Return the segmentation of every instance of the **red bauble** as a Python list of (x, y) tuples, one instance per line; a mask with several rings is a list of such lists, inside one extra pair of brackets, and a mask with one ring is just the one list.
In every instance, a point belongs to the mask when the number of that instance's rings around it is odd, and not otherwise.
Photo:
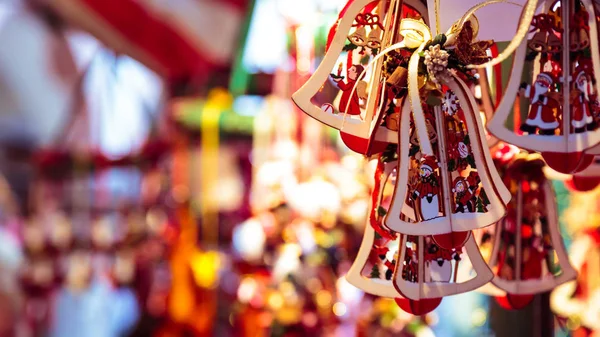
[(588, 167), (592, 164), (594, 160), (594, 156), (586, 154), (583, 152), (569, 153), (541, 152), (542, 156), (546, 162), (549, 167), (561, 173), (568, 174), (573, 174), (582, 171)]
[(463, 232), (455, 232), (444, 234), (437, 235), (433, 235), (432, 238), (436, 245), (443, 249), (448, 250), (457, 249), (461, 247), (466, 243), (470, 236), (471, 231), (467, 231)]
[(349, 134), (340, 131), (341, 138), (345, 145), (351, 150), (358, 153), (369, 156), (374, 154), (383, 152), (387, 147), (389, 143), (377, 141), (359, 137)]
[(394, 298), (396, 304), (404, 311), (411, 314), (416, 315), (424, 315), (432, 311), (438, 307), (442, 300), (442, 298), (438, 298), (417, 300), (413, 300), (405, 298)]

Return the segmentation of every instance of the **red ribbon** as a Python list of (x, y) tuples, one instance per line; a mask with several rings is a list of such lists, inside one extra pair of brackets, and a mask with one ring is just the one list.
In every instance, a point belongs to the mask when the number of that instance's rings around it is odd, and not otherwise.
[(552, 15), (548, 14), (539, 14), (534, 16), (531, 23), (532, 29), (530, 32), (540, 31), (543, 32), (548, 32), (552, 31), (561, 32), (563, 31), (557, 25), (555, 19)]
[(360, 13), (362, 14), (358, 14), (353, 25), (353, 27), (365, 26), (370, 26), (372, 29), (375, 25), (381, 29), (385, 29), (384, 28), (380, 21), (380, 17), (371, 13), (366, 13), (364, 14)]

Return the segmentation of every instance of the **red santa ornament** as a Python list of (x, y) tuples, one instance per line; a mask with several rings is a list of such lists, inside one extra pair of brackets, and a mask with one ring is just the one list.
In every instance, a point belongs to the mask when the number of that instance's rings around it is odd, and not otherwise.
[[(467, 85), (459, 79), (449, 82), (448, 88), (443, 88), (444, 94), (441, 106), (434, 107), (423, 105), (425, 132), (421, 132), (416, 123), (411, 122), (411, 114), (402, 113), (400, 126), (398, 181), (395, 194), (390, 211), (386, 216), (385, 225), (392, 230), (406, 235), (432, 235), (437, 244), (446, 249), (462, 246), (468, 237), (468, 231), (492, 225), (503, 217), (510, 194), (504, 186), (500, 177), (493, 167), (491, 156), (487, 151), (487, 142), (476, 103)], [(454, 180), (471, 176), (464, 184), (465, 190), (455, 188)], [(411, 106), (408, 100), (404, 103), (403, 111), (410, 111)], [(467, 204), (468, 194), (472, 195), (473, 201)], [(465, 202), (457, 209), (456, 200)], [(431, 134), (437, 135), (432, 140)]]
[[(538, 31), (528, 40), (523, 40), (515, 51), (511, 72), (503, 97), (487, 126), (489, 131), (500, 140), (534, 152), (540, 152), (549, 167), (561, 173), (572, 174), (582, 171), (591, 163), (592, 156), (587, 153), (593, 147), (600, 144), (600, 132), (593, 120), (592, 99), (596, 94), (590, 84), (596, 82), (600, 77), (600, 46), (598, 40), (597, 8), (592, 0), (545, 2), (543, 13), (536, 14), (531, 21), (532, 31)], [(508, 126), (510, 121), (521, 120), (520, 109), (514, 109), (515, 105), (520, 106), (525, 102), (524, 97), (528, 99), (529, 108), (526, 121), (520, 127), (520, 131)], [(542, 44), (542, 34), (547, 34), (553, 38), (552, 45), (548, 40)], [(519, 85), (523, 78), (529, 79), (531, 86)], [(523, 31), (518, 31), (516, 35), (523, 34)]]
[(592, 81), (592, 77), (590, 73), (592, 70), (592, 65), (588, 62), (582, 62), (577, 67), (574, 72), (573, 90), (571, 92), (570, 102), (572, 111), (571, 118), (571, 125), (575, 133), (581, 133), (587, 130), (594, 130), (597, 126), (592, 114), (592, 101), (591, 97), (593, 94)]
[(347, 72), (347, 80), (345, 83), (341, 77), (332, 77), (338, 87), (342, 92), (341, 99), (339, 103), (338, 109), (340, 113), (356, 116), (361, 116), (361, 106), (359, 92), (360, 91), (357, 84), (361, 76), (364, 76), (364, 66), (357, 64), (349, 68)]
[(528, 85), (523, 91), (525, 97), (530, 98), (531, 102), (529, 113), (525, 122), (520, 128), (520, 130), (534, 135), (539, 128), (539, 134), (546, 135), (553, 135), (559, 126), (558, 118), (560, 113), (561, 106), (557, 100), (548, 95), (551, 87), (556, 81), (552, 73), (548, 72), (543, 72), (538, 75), (532, 87)]
[(466, 180), (462, 177), (457, 177), (454, 181), (452, 192), (455, 193), (455, 213), (463, 213), (468, 212), (470, 213), (475, 211), (475, 205), (473, 201), (473, 194), (469, 188)]

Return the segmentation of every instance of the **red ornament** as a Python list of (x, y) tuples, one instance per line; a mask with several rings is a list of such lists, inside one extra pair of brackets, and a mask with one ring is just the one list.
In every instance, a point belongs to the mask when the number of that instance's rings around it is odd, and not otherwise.
[(404, 311), (411, 314), (421, 316), (419, 315), (424, 315), (434, 310), (438, 307), (442, 300), (442, 298), (438, 298), (417, 300), (412, 300), (405, 298), (395, 298), (394, 300), (399, 307)]

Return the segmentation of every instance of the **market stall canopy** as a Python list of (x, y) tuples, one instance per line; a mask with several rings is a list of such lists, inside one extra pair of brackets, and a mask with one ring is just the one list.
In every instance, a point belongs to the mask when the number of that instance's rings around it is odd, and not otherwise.
[(170, 83), (198, 85), (205, 81), (213, 70), (230, 65), (234, 56), (245, 13), (248, 0), (187, 0), (167, 1), (145, 0), (44, 0), (69, 22), (89, 32), (117, 52), (128, 55), (141, 62), (167, 79)]

